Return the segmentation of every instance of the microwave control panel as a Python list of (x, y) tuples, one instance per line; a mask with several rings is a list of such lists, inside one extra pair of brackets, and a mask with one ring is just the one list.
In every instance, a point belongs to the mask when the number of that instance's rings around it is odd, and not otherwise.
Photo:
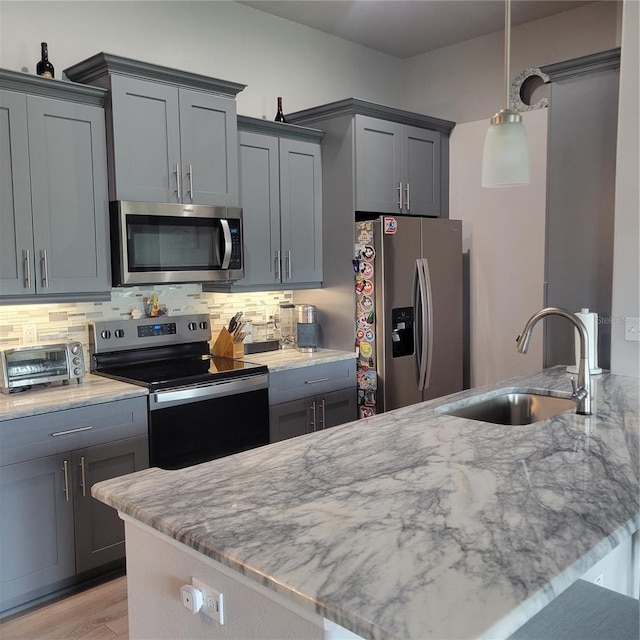
[(231, 255), (228, 269), (242, 269), (242, 248), (241, 225), (241, 221), (238, 219), (228, 219), (231, 238)]

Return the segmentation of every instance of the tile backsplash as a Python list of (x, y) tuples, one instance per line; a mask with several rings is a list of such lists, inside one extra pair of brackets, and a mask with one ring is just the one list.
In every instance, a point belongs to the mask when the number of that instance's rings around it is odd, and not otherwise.
[(258, 322), (268, 320), (274, 313), (280, 302), (292, 302), (292, 291), (223, 294), (202, 292), (200, 285), (169, 285), (152, 287), (134, 287), (123, 289), (112, 289), (111, 302), (56, 303), (0, 306), (0, 349), (23, 344), (23, 324), (36, 325), (37, 343), (61, 340), (77, 340), (83, 343), (86, 361), (88, 367), (88, 323), (98, 320), (108, 320), (131, 317), (131, 311), (136, 308), (143, 315), (143, 298), (156, 293), (160, 305), (166, 307), (167, 315), (183, 315), (193, 313), (208, 313), (211, 319), (212, 335), (214, 341), (220, 330), (237, 311), (243, 311), (246, 319)]

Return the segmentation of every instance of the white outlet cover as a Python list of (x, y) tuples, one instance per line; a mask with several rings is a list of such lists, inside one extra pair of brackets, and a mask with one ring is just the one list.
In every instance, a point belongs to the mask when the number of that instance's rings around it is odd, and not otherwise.
[[(191, 581), (193, 586), (202, 592), (203, 598), (203, 605), (199, 612), (220, 623), (219, 624), (224, 626), (224, 595), (196, 578), (194, 576)], [(213, 602), (213, 606), (209, 603)]]

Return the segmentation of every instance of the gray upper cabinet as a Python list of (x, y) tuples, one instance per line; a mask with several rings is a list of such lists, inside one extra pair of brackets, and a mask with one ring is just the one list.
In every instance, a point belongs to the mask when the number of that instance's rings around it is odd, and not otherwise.
[(104, 91), (0, 70), (0, 177), (0, 299), (6, 302), (25, 301), (30, 297), (40, 300), (58, 300), (63, 296), (78, 299), (87, 299), (107, 296), (111, 288), (108, 252), (108, 208), (104, 108)]
[(355, 161), (356, 179), (355, 210), (364, 212), (393, 213), (434, 216), (439, 216), (441, 211), (440, 184), (440, 136), (438, 132), (361, 115), (355, 115)]
[(323, 132), (239, 116), (238, 121), (239, 133), (240, 206), (243, 210), (243, 235), (245, 262), (245, 278), (231, 285), (219, 284), (203, 284), (203, 290), (245, 291), (319, 287), (322, 279), (322, 178), (320, 140)]
[(235, 97), (243, 85), (100, 53), (65, 70), (66, 76), (75, 81), (110, 89), (110, 103), (107, 113), (109, 144), (109, 195), (111, 200), (130, 200), (232, 206), (238, 205), (238, 162), (236, 108)]

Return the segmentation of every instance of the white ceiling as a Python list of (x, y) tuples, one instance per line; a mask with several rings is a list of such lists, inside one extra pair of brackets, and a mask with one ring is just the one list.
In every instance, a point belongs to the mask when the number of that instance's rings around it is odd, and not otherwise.
[[(501, 0), (246, 0), (237, 0), (242, 4), (356, 43), (398, 58), (406, 58), (504, 29), (505, 13), (505, 2)], [(512, 25), (517, 25), (589, 4), (589, 1), (560, 0), (512, 0)]]

